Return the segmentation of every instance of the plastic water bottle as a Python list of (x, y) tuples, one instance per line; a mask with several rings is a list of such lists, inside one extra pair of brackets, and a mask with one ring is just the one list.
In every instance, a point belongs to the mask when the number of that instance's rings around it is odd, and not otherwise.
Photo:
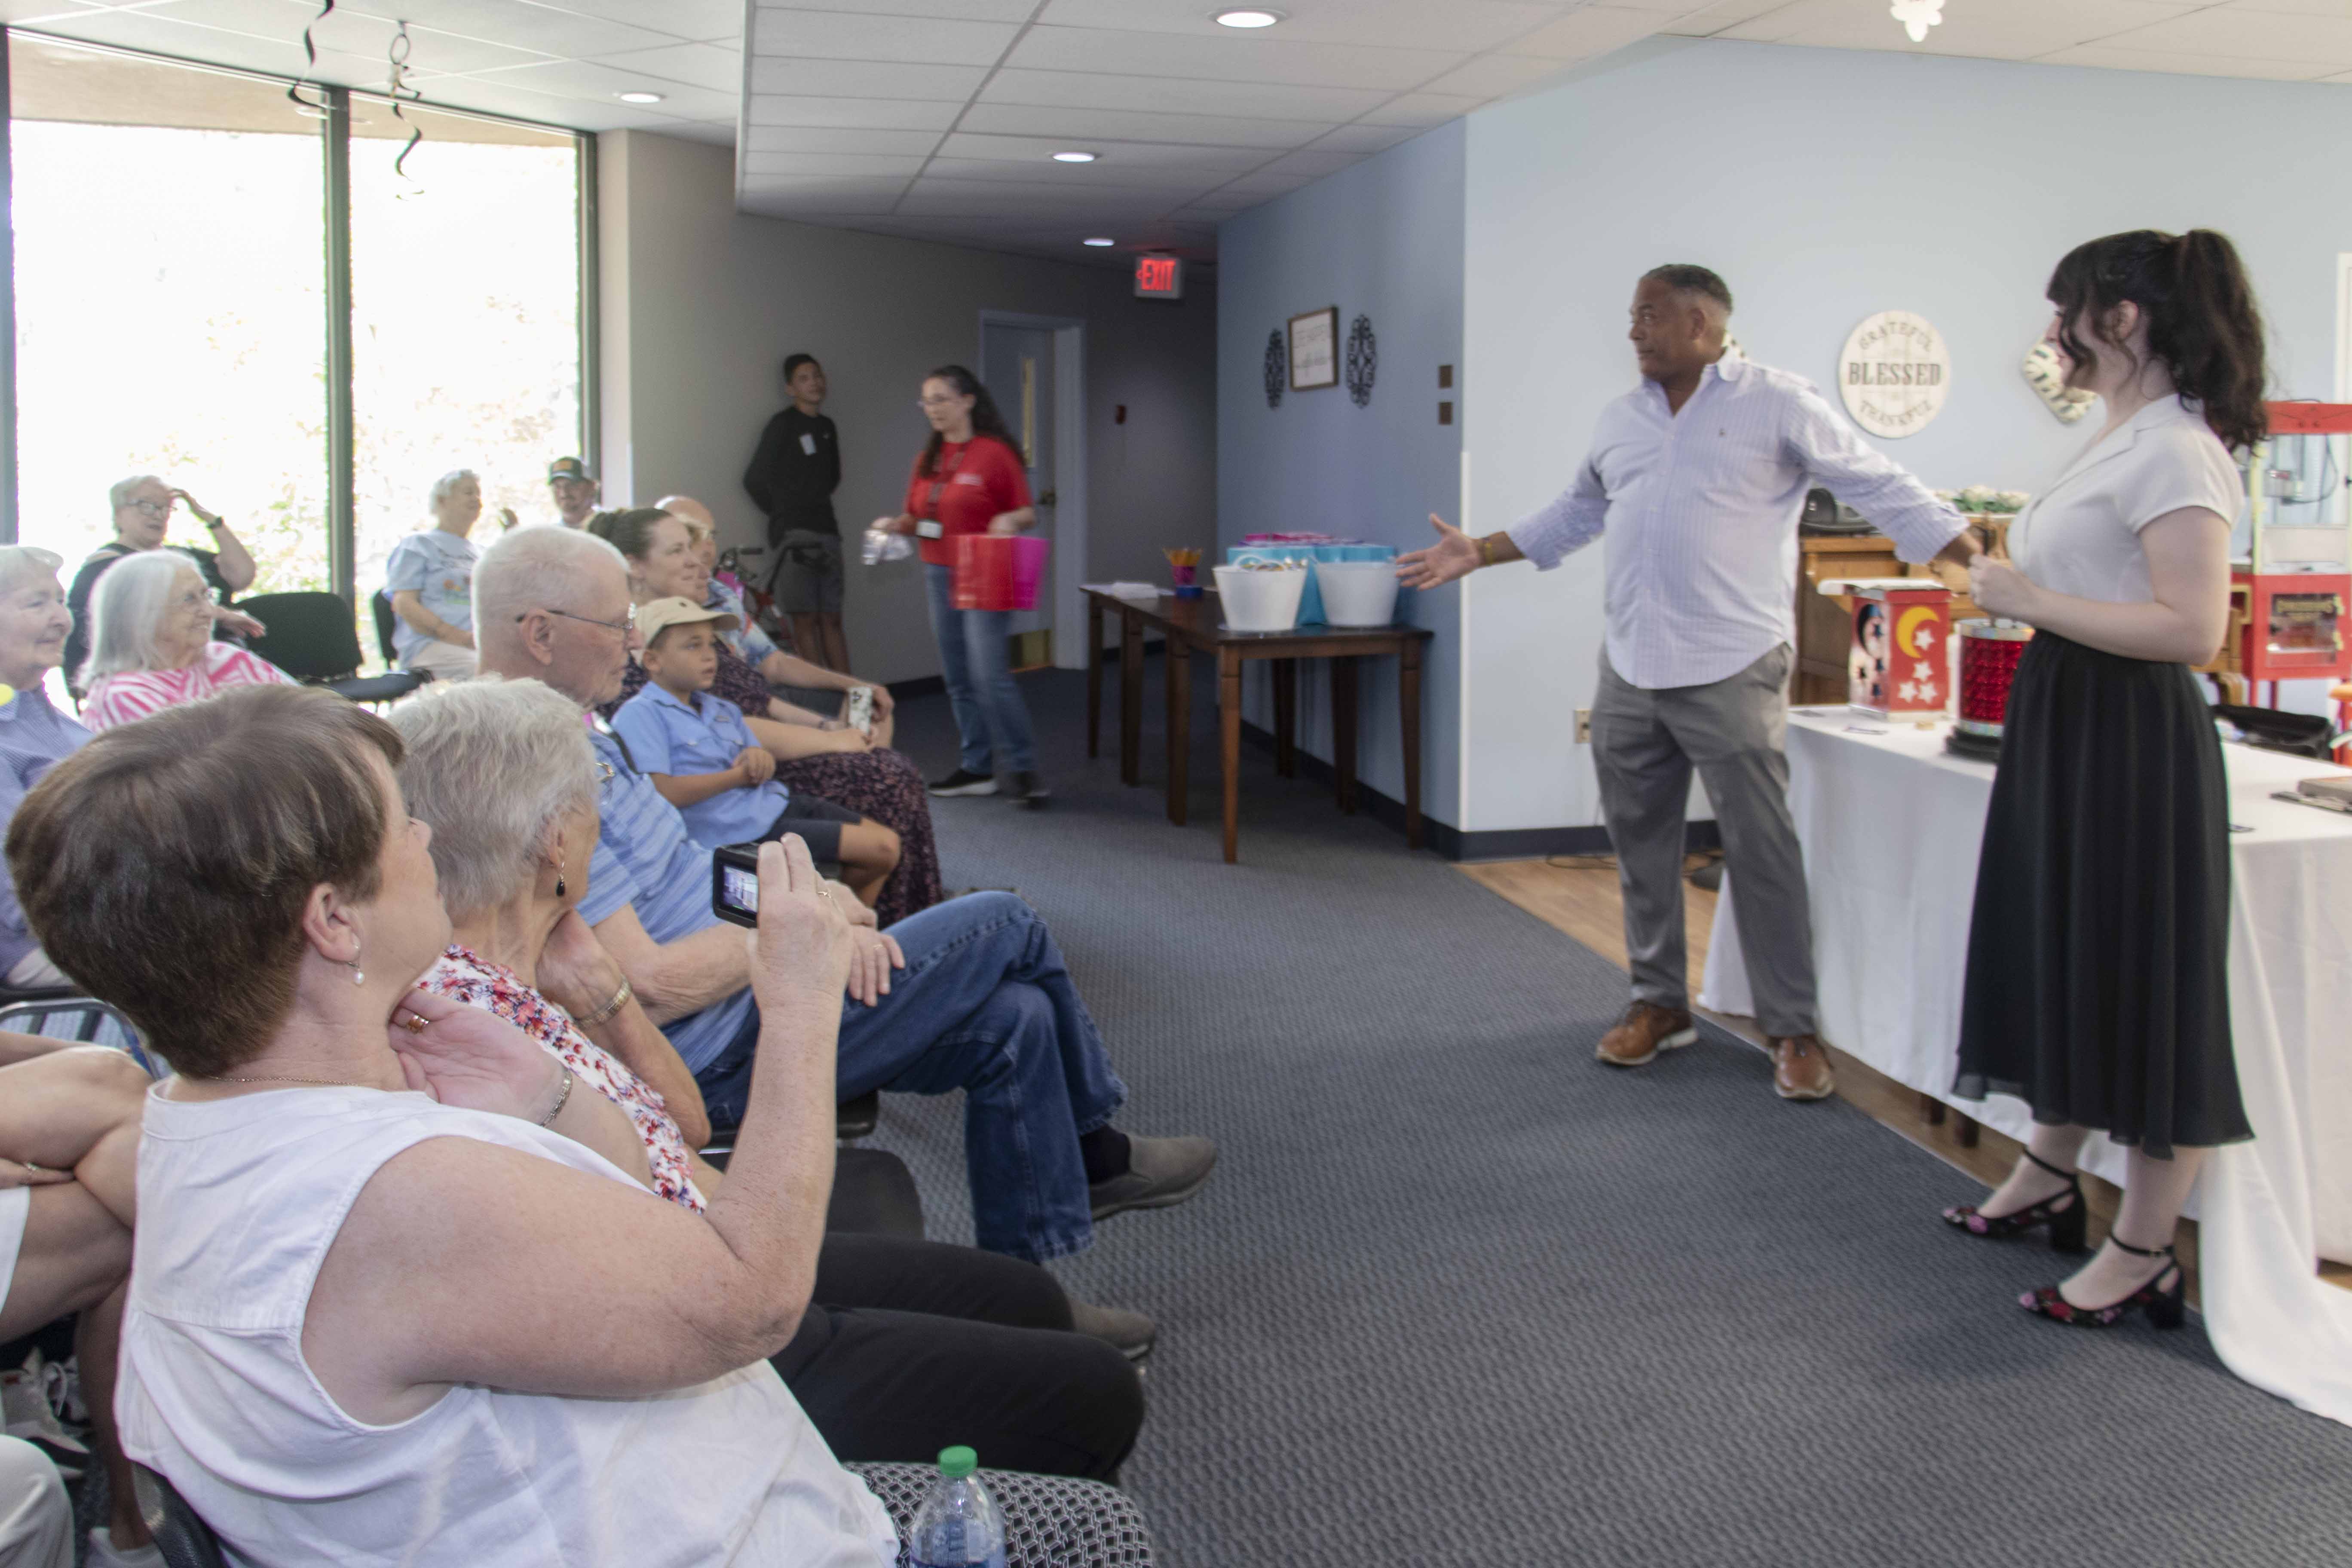
[(972, 1447), (958, 1446), (943, 1449), (939, 1458), (940, 1478), (914, 1517), (911, 1536), (911, 1559), (914, 1568), (1006, 1568), (1005, 1537), (1001, 1512), (975, 1473), (978, 1459)]

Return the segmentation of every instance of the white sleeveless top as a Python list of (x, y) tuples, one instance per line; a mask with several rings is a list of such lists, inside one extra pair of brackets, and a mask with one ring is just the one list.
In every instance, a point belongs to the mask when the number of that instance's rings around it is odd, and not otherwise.
[(457, 1135), (516, 1149), (625, 1183), (626, 1175), (583, 1145), (517, 1120), (444, 1107), (423, 1094), (315, 1087), (193, 1104), (150, 1093), (137, 1165), (141, 1207), (116, 1406), (126, 1452), (169, 1479), (243, 1566), (446, 1564), (453, 1568), (743, 1564), (747, 1568), (871, 1568), (896, 1561), (896, 1534), (883, 1508), (840, 1464), (765, 1361), (698, 1386), (646, 1398), (573, 1398), (455, 1385), (431, 1409), (391, 1426), (360, 1423), (335, 1405), (303, 1361), (299, 1339), (317, 1272), (361, 1188), (388, 1159), (424, 1139)]

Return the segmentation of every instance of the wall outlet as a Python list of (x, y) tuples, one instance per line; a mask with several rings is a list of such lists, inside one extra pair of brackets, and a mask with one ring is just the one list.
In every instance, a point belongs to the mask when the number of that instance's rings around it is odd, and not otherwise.
[(1575, 712), (1575, 726), (1574, 740), (1577, 744), (1590, 744), (1591, 738), (1591, 710), (1588, 709), (1577, 709)]

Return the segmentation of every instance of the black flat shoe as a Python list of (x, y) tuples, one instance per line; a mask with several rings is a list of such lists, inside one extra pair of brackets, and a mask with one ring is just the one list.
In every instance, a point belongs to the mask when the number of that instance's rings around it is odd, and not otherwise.
[[(2080, 1328), (2113, 1328), (2135, 1310), (2144, 1310), (2151, 1325), (2158, 1329), (2177, 1329), (2183, 1323), (2185, 1278), (2176, 1259), (2171, 1261), (2151, 1280), (2130, 1296), (2103, 1308), (2082, 1308), (2065, 1300), (2057, 1286), (2042, 1287), (2020, 1296), (2018, 1304), (2030, 1312), (2053, 1321)], [(2111, 1236), (2109, 1239), (2121, 1250), (2144, 1258), (2173, 1259), (2173, 1248), (2144, 1249), (2126, 1244)]]
[(1987, 1216), (1972, 1205), (1960, 1205), (1942, 1211), (1944, 1221), (1963, 1233), (1983, 1239), (2010, 1239), (2047, 1225), (2054, 1251), (2076, 1255), (2087, 1251), (2086, 1232), (2087, 1211), (2076, 1172), (2062, 1171), (2023, 1150), (2023, 1157), (2051, 1174), (2065, 1177), (2068, 1184), (2063, 1192), (2030, 1207), (2007, 1215)]

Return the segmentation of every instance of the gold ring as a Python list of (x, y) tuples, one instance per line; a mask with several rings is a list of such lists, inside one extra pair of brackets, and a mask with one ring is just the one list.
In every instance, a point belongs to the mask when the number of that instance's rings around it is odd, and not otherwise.
[(413, 1033), (420, 1035), (428, 1027), (429, 1021), (420, 1015), (412, 1012), (399, 1021)]

